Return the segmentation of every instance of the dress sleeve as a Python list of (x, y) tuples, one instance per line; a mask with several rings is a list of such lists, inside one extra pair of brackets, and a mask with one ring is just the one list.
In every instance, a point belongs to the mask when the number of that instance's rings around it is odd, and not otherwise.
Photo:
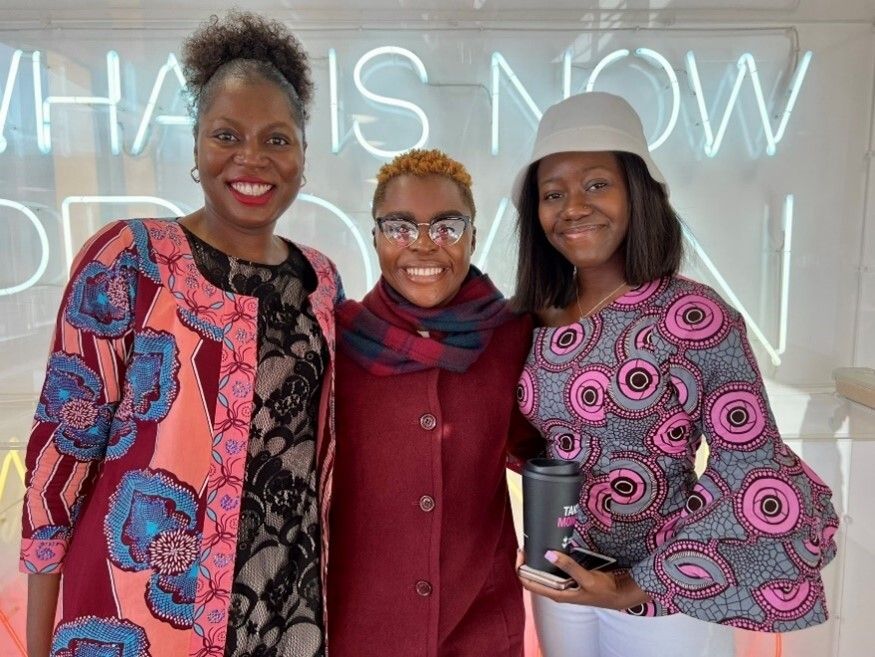
[(71, 270), (71, 278), (64, 291), (52, 340), (44, 384), (39, 399), (27, 448), (20, 570), (26, 573), (58, 573), (62, 570), (67, 547), (74, 531), (79, 510), (91, 491), (102, 460), (113, 457), (113, 420), (121, 395), (121, 387), (133, 332), (133, 312), (138, 280), (137, 256), (133, 247), (133, 235), (122, 221), (108, 226), (91, 239), (79, 253)]
[(696, 483), (683, 511), (669, 518), (659, 534), (662, 544), (630, 572), (638, 585), (651, 595), (657, 606), (704, 620), (758, 631), (779, 632), (805, 628), (822, 622), (828, 617), (820, 570), (835, 556), (838, 519), (831, 503), (831, 490), (780, 438), (742, 318), (712, 292), (679, 297), (659, 325), (659, 334), (677, 348), (672, 362), (685, 372), (685, 383), (676, 381), (686, 392), (692, 440), (701, 435), (708, 441), (709, 453), (706, 469)]

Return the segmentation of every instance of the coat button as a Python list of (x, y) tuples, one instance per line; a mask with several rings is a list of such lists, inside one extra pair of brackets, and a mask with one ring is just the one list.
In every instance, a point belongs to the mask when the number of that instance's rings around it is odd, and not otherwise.
[(416, 583), (415, 588), (416, 592), (419, 596), (426, 597), (430, 596), (433, 590), (432, 585), (428, 582), (424, 580), (421, 580)]
[(420, 498), (419, 504), (420, 509), (424, 512), (431, 512), (436, 507), (435, 500), (431, 496), (425, 495)]
[(434, 429), (437, 425), (437, 420), (434, 415), (427, 413), (420, 416), (420, 426), (425, 430), (429, 431)]

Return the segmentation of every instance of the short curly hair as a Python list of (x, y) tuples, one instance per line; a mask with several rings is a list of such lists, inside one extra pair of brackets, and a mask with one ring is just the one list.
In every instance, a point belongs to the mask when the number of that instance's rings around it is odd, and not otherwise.
[(472, 177), (464, 165), (448, 156), (445, 152), (437, 149), (412, 149), (397, 156), (390, 162), (383, 165), (377, 173), (377, 186), (373, 196), (372, 213), (375, 217), (376, 208), (384, 199), (388, 183), (395, 178), (404, 175), (410, 175), (424, 177), (432, 175), (441, 176), (449, 179), (457, 185), (465, 202), (470, 206), (472, 222), (476, 213), (472, 190)]
[(200, 116), (211, 103), (220, 83), (230, 77), (249, 79), (258, 78), (275, 83), (287, 94), (295, 121), (303, 131), (314, 91), (308, 57), (299, 40), (279, 21), (271, 20), (253, 12), (230, 10), (222, 18), (214, 14), (183, 42), (183, 69), (191, 97), (191, 113), (195, 121), (195, 135)]

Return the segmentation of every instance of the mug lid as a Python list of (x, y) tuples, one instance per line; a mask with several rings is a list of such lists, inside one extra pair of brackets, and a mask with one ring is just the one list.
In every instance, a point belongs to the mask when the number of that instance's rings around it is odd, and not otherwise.
[(546, 458), (534, 458), (527, 461), (524, 468), (525, 472), (548, 475), (561, 476), (578, 476), (580, 471), (578, 462), (560, 459)]

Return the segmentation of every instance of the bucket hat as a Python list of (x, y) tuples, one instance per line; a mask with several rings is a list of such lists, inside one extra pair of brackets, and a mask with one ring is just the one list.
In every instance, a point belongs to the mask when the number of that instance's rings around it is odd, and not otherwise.
[(602, 92), (588, 92), (572, 96), (548, 108), (540, 121), (531, 156), (521, 168), (515, 178), (512, 189), (513, 201), (518, 208), (523, 185), (530, 166), (548, 155), (564, 152), (615, 151), (629, 152), (639, 156), (645, 163), (651, 177), (662, 185), (668, 196), (669, 189), (664, 177), (650, 155), (647, 142), (639, 116), (627, 101), (619, 96)]

